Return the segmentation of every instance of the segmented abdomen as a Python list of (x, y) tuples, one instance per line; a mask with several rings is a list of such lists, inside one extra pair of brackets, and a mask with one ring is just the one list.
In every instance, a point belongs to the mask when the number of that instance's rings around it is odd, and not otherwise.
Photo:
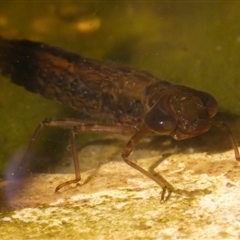
[(102, 118), (116, 122), (135, 122), (141, 120), (140, 116), (146, 111), (146, 95), (151, 95), (156, 89), (169, 87), (169, 83), (159, 81), (155, 87), (157, 79), (146, 72), (134, 70), (130, 68), (120, 66), (110, 63), (84, 58), (76, 54), (67, 52), (59, 48), (54, 47), (41, 43), (24, 40), (7, 40), (0, 38), (0, 69), (5, 76), (9, 76), (14, 83), (23, 86), (29, 91), (41, 94), (47, 98), (56, 100), (78, 111), (87, 113), (92, 116)]

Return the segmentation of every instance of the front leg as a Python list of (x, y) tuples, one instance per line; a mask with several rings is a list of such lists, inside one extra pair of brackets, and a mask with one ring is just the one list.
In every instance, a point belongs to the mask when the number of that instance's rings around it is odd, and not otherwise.
[[(161, 196), (161, 201), (167, 201), (170, 197), (172, 192), (174, 192), (174, 188), (168, 181), (163, 178), (160, 174), (156, 177), (152, 174), (141, 167), (135, 163), (128, 159), (128, 157), (132, 151), (134, 147), (138, 144), (139, 141), (149, 133), (149, 130), (145, 127), (144, 127), (138, 131), (134, 134), (126, 145), (122, 152), (122, 157), (123, 159), (127, 164), (143, 174), (154, 181), (155, 182), (163, 189)], [(167, 192), (167, 196), (166, 194)]]

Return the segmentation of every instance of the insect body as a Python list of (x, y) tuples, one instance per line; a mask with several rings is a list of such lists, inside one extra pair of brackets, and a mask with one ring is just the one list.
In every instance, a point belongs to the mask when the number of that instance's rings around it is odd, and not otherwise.
[[(156, 177), (133, 162), (128, 158), (132, 150), (143, 137), (150, 135), (168, 135), (177, 140), (190, 138), (208, 131), (214, 123), (213, 118), (217, 112), (217, 102), (210, 94), (192, 89), (184, 86), (175, 85), (159, 79), (144, 71), (140, 71), (110, 63), (89, 59), (73, 53), (42, 43), (25, 40), (7, 40), (0, 38), (0, 68), (3, 75), (10, 77), (13, 82), (24, 87), (29, 91), (41, 94), (47, 98), (55, 100), (80, 112), (84, 112), (96, 118), (105, 120), (105, 123), (87, 123), (79, 119), (46, 119), (37, 128), (28, 147), (28, 150), (44, 126), (52, 126), (71, 129), (72, 152), (75, 168), (75, 178), (58, 186), (56, 191), (69, 184), (80, 182), (80, 173), (75, 140), (75, 135), (82, 132), (105, 132), (123, 134), (133, 134), (124, 148), (122, 154), (122, 158), (127, 164), (149, 177), (164, 189), (160, 199), (165, 200), (169, 198), (174, 189), (162, 176)], [(230, 131), (224, 123), (220, 125), (228, 131), (235, 151), (235, 156), (238, 161), (240, 158), (236, 142)], [(24, 165), (20, 164), (15, 174), (19, 172)]]

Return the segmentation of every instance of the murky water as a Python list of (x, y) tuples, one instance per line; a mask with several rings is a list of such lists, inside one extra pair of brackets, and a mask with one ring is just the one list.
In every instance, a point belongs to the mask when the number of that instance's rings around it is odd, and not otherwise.
[[(67, 2), (9, 2), (0, 2), (0, 35), (9, 38), (23, 38), (45, 42), (92, 58), (114, 61), (142, 70), (146, 70), (165, 80), (178, 84), (185, 85), (208, 92), (215, 96), (223, 113), (227, 112), (234, 116), (240, 113), (239, 103), (240, 75), (239, 67), (240, 63), (240, 25), (239, 21), (240, 3), (227, 1), (223, 2), (121, 2)], [(14, 85), (7, 79), (0, 76), (1, 89), (0, 94), (0, 172), (2, 172), (9, 160), (18, 155), (25, 149), (34, 130), (45, 117), (67, 117), (76, 116), (74, 112), (42, 97), (28, 92), (22, 88)], [(68, 141), (68, 133), (56, 131), (46, 130), (36, 147), (36, 155), (43, 165), (52, 160), (62, 159), (61, 166), (57, 170), (62, 171), (64, 164), (68, 165), (70, 160), (67, 149)], [(209, 151), (208, 146), (213, 152), (218, 151), (218, 146), (225, 146), (224, 136), (209, 135), (200, 139), (201, 148), (206, 143), (204, 150)], [(238, 128), (240, 120), (232, 118), (228, 121), (238, 140), (240, 137)], [(119, 150), (110, 150), (110, 160), (120, 160), (119, 155), (124, 142), (118, 146)], [(90, 163), (96, 156), (90, 147), (89, 153), (82, 153), (85, 157), (91, 155)], [(80, 139), (82, 146), (91, 138), (96, 140), (96, 137), (88, 136)], [(184, 142), (179, 144), (184, 150), (189, 143)], [(141, 150), (137, 157), (143, 157)], [(194, 146), (194, 139), (189, 146)], [(57, 178), (57, 184), (62, 181)], [(214, 140), (208, 143), (208, 139)], [(102, 149), (99, 145), (97, 149)], [(218, 143), (221, 138), (221, 144)]]

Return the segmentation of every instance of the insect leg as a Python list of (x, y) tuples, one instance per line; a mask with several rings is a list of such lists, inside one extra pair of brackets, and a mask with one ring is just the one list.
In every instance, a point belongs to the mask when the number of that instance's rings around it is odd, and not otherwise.
[(55, 192), (66, 186), (70, 184), (79, 182), (81, 180), (80, 169), (77, 152), (75, 136), (80, 133), (87, 132), (94, 132), (99, 133), (103, 132), (110, 133), (127, 134), (132, 133), (137, 130), (130, 126), (116, 125), (108, 125), (92, 123), (85, 123), (79, 119), (65, 118), (54, 118), (52, 119), (46, 119), (42, 122), (38, 126), (35, 131), (25, 152), (21, 161), (15, 172), (13, 173), (14, 177), (18, 178), (23, 176), (27, 169), (29, 173), (29, 159), (27, 156), (29, 151), (36, 140), (39, 136), (40, 133), (44, 127), (56, 127), (70, 129), (71, 133), (70, 137), (72, 154), (74, 163), (75, 173), (75, 179), (63, 183), (56, 187)]
[(232, 146), (235, 154), (235, 159), (238, 161), (240, 161), (240, 154), (238, 148), (238, 146), (236, 140), (233, 135), (231, 131), (227, 125), (223, 122), (214, 122), (213, 124), (222, 129), (226, 131), (231, 141)]
[(14, 173), (12, 173), (13, 177), (16, 178), (20, 178), (26, 174), (26, 172), (30, 172), (29, 165), (29, 159), (28, 155), (29, 151), (31, 148), (36, 139), (38, 138), (39, 134), (42, 130), (45, 125), (43, 120), (43, 122), (40, 123), (33, 134), (28, 146), (20, 162), (20, 163)]
[(80, 133), (88, 132), (101, 133), (111, 133), (124, 134), (131, 133), (136, 130), (129, 126), (117, 125), (110, 125), (91, 123), (84, 123), (80, 121), (76, 122), (75, 120), (74, 122), (75, 126), (72, 128), (71, 135), (71, 140), (72, 154), (74, 163), (75, 171), (75, 179), (65, 182), (57, 186), (55, 190), (56, 192), (58, 191), (62, 188), (70, 184), (74, 183), (78, 183), (81, 179), (80, 174), (80, 170), (76, 145), (75, 138), (76, 135)]
[(26, 174), (26, 170), (28, 172), (30, 171), (29, 166), (29, 160), (28, 155), (29, 151), (36, 140), (39, 136), (40, 132), (42, 131), (44, 127), (48, 126), (52, 127), (67, 128), (71, 129), (75, 126), (80, 123), (82, 123), (81, 121), (77, 119), (65, 118), (54, 118), (52, 119), (46, 119), (42, 122), (39, 124), (34, 133), (24, 154), (20, 163), (16, 170), (13, 174), (13, 176), (17, 178), (21, 177)]
[[(170, 198), (171, 194), (174, 190), (173, 186), (166, 180), (160, 175), (159, 175), (156, 177), (152, 174), (141, 167), (135, 163), (128, 159), (128, 157), (132, 151), (133, 149), (138, 143), (148, 132), (149, 131), (145, 128), (143, 128), (141, 129), (133, 135), (123, 150), (122, 155), (123, 160), (129, 165), (157, 183), (163, 190), (161, 196), (161, 201), (166, 201)], [(165, 196), (167, 191), (169, 191), (168, 192), (167, 196)]]
[(75, 174), (75, 179), (71, 180), (70, 180), (59, 185), (55, 188), (55, 192), (59, 191), (61, 188), (70, 184), (77, 183), (81, 180), (80, 165), (78, 159), (76, 143), (76, 141), (74, 129), (72, 130), (71, 131), (70, 137), (71, 147), (72, 155), (73, 159)]

